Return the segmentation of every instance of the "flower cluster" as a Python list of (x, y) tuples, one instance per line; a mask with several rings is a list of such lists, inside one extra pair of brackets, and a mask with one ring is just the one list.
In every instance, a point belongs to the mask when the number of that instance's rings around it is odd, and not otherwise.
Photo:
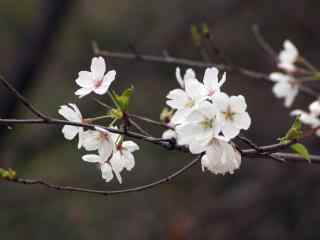
[(229, 96), (220, 90), (226, 80), (226, 76), (225, 72), (219, 79), (219, 70), (213, 67), (205, 70), (203, 81), (200, 83), (192, 69), (188, 69), (182, 78), (179, 67), (176, 71), (177, 80), (181, 88), (171, 90), (167, 96), (167, 105), (174, 109), (175, 111), (170, 120), (169, 124), (174, 130), (168, 130), (162, 134), (164, 138), (176, 138), (179, 145), (186, 145), (193, 154), (205, 153), (201, 160), (203, 169), (207, 168), (210, 171), (216, 174), (232, 173), (241, 166), (241, 155), (230, 142), (234, 138), (239, 134), (242, 129), (246, 130), (250, 127), (251, 121), (249, 114), (247, 112), (247, 107), (245, 99), (242, 95), (234, 96)]
[[(113, 179), (114, 175), (115, 175), (120, 184), (122, 181), (121, 173), (125, 168), (128, 172), (135, 166), (135, 160), (133, 154), (134, 151), (139, 150), (139, 146), (132, 141), (124, 141), (123, 136), (109, 131), (101, 127), (95, 127), (95, 130), (86, 130), (82, 127), (78, 126), (65, 125), (62, 130), (64, 137), (69, 140), (72, 140), (78, 136), (78, 149), (83, 148), (87, 151), (95, 151), (98, 153), (89, 153), (84, 155), (82, 159), (87, 162), (98, 164), (101, 170), (103, 179), (108, 182)], [(91, 64), (91, 71), (80, 71), (78, 77), (75, 81), (81, 87), (74, 93), (81, 98), (93, 92), (99, 95), (103, 95), (107, 93), (117, 73), (113, 70), (106, 72), (106, 65), (105, 60), (101, 57), (93, 57)], [(82, 115), (79, 109), (75, 104), (69, 103), (70, 104), (61, 106), (58, 112), (61, 115), (69, 121), (79, 123), (89, 123), (95, 120), (106, 118), (107, 116), (85, 119)], [(108, 127), (118, 130), (118, 128), (111, 123)]]

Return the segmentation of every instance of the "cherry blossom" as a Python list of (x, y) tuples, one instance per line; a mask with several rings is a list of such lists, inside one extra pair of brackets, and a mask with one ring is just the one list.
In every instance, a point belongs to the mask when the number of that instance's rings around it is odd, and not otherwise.
[(175, 131), (171, 129), (167, 129), (167, 130), (163, 132), (162, 137), (164, 139), (175, 139), (177, 138), (177, 134), (176, 131)]
[[(75, 104), (70, 103), (67, 105), (62, 105), (57, 112), (69, 121), (74, 122), (81, 123), (83, 122), (83, 118), (81, 113), (79, 109)], [(82, 139), (83, 129), (84, 128), (76, 126), (66, 125), (62, 128), (62, 132), (64, 136), (67, 140), (72, 140), (78, 135), (79, 140), (78, 141), (78, 148), (80, 149), (82, 145)]]
[[(320, 112), (320, 105), (318, 100), (316, 101), (315, 101), (309, 105), (309, 112), (304, 111), (299, 109), (295, 110), (293, 110), (290, 114), (293, 116), (300, 116), (300, 118), (301, 122), (305, 124), (310, 126), (312, 128), (316, 128), (320, 126), (320, 118), (319, 120)], [(319, 137), (320, 135), (320, 130), (317, 130), (316, 133)]]
[(270, 79), (271, 80), (275, 82), (275, 85), (274, 85), (272, 90), (274, 94), (277, 98), (283, 98), (285, 99), (284, 103), (285, 107), (290, 107), (292, 104), (299, 91), (299, 85), (297, 81), (292, 76), (278, 72), (273, 72), (275, 73), (271, 73), (269, 77)]
[(212, 139), (218, 136), (218, 134), (220, 131), (220, 126), (217, 120), (218, 109), (216, 105), (206, 101), (201, 103), (199, 107), (195, 110), (187, 117), (185, 122), (177, 126), (176, 128), (178, 139), (178, 145), (188, 145), (191, 153), (197, 154), (203, 152)]
[(214, 95), (213, 101), (219, 109), (218, 119), (221, 126), (221, 130), (226, 139), (229, 140), (233, 138), (238, 135), (241, 129), (247, 130), (251, 124), (251, 119), (248, 113), (246, 112), (247, 106), (245, 99), (242, 95), (234, 96), (229, 97), (227, 94), (221, 92), (221, 93)]
[(99, 95), (101, 95), (105, 94), (108, 90), (111, 84), (114, 80), (115, 79), (116, 71), (114, 70), (108, 71), (105, 75), (106, 69), (106, 65), (105, 60), (101, 57), (93, 57), (91, 63), (91, 71), (80, 71), (77, 80), (76, 78), (76, 82), (81, 88), (76, 91), (74, 95), (78, 95), (80, 99), (81, 98), (93, 92)]
[(206, 99), (206, 91), (203, 85), (196, 79), (190, 78), (186, 78), (184, 84), (185, 82), (185, 90), (179, 89), (175, 89), (169, 92), (167, 96), (168, 99), (166, 103), (172, 108), (177, 110), (171, 119), (172, 123), (177, 124), (183, 122), (186, 117), (194, 110), (198, 107), (199, 103)]
[(291, 41), (287, 40), (285, 40), (283, 44), (284, 49), (279, 53), (278, 60), (278, 67), (288, 72), (294, 72), (296, 69), (295, 63), (299, 57), (299, 53), (297, 49)]
[(205, 71), (203, 79), (203, 83), (209, 97), (212, 98), (214, 94), (219, 93), (220, 91), (221, 86), (225, 83), (226, 79), (226, 73), (224, 73), (220, 80), (220, 82), (218, 77), (219, 71), (217, 68), (213, 67), (211, 68), (207, 68)]
[(203, 171), (206, 169), (215, 174), (221, 174), (223, 175), (227, 173), (233, 174), (234, 170), (239, 169), (241, 162), (241, 154), (230, 144), (228, 142), (218, 138), (214, 138), (216, 139), (212, 139), (211, 143), (207, 146), (206, 150), (206, 154), (202, 157), (201, 162)]
[(195, 79), (196, 77), (195, 73), (192, 68), (187, 69), (183, 77), (182, 77), (180, 68), (178, 67), (177, 67), (175, 72), (177, 81), (182, 89), (186, 88), (185, 87), (185, 83), (186, 79)]

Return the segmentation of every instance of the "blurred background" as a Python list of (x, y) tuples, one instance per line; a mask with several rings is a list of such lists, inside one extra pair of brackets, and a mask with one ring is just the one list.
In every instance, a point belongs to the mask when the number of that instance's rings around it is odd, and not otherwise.
[[(281, 48), (283, 40), (287, 38), (293, 41), (304, 56), (319, 67), (320, 20), (319, 15), (320, 4), (319, 0), (288, 0), (278, 1), (238, 0), (168, 1), (126, 0), (92, 1), (78, 0), (30, 0), (20, 1), (0, 0), (0, 72), (39, 108), (52, 116), (58, 117), (57, 110), (60, 105), (70, 102), (78, 104), (85, 116), (106, 111), (88, 98), (78, 99), (73, 95), (77, 87), (74, 81), (78, 71), (88, 69), (93, 55), (91, 43), (94, 39), (103, 50), (129, 51), (132, 45), (141, 53), (160, 54), (165, 50), (174, 56), (201, 60), (201, 55), (190, 39), (190, 25), (207, 23), (211, 30), (215, 45), (237, 65), (266, 73), (272, 72), (276, 68), (267, 54), (259, 47), (252, 33), (252, 24), (258, 24), (267, 41), (277, 50)], [(147, 191), (118, 196), (104, 197), (85, 194), (59, 192), (36, 186), (24, 186), (0, 181), (0, 225), (1, 239), (168, 239), (319, 239), (320, 205), (320, 169), (317, 165), (301, 164), (280, 164), (270, 160), (243, 159), (242, 168), (233, 175), (216, 176), (207, 172), (203, 173), (198, 165), (172, 182)], [(81, 160), (82, 151), (76, 150), (76, 143), (67, 141), (63, 138), (60, 128), (52, 126), (14, 126), (12, 130), (0, 128), (0, 167), (15, 169), (21, 177), (42, 178), (54, 183), (109, 190), (145, 184), (168, 175), (191, 160), (191, 156), (181, 153), (166, 152), (156, 146), (140, 142), (141, 151), (136, 152), (136, 167), (131, 171), (123, 174), (124, 182), (121, 186), (114, 181), (106, 184), (101, 178), (99, 169)], [(109, 69), (117, 69), (117, 78), (112, 87), (119, 91), (133, 84), (135, 89), (131, 107), (131, 112), (157, 119), (165, 103), (165, 97), (169, 90), (178, 86), (174, 74), (176, 65), (159, 64), (113, 59), (107, 59)], [(230, 94), (242, 94), (246, 96), (249, 112), (253, 119), (252, 128), (244, 134), (259, 144), (270, 144), (285, 133), (292, 120), (282, 101), (273, 97), (270, 83), (229, 73), (223, 89)], [(30, 113), (13, 98), (5, 89), (0, 88), (0, 117), (31, 117)], [(292, 107), (305, 109), (312, 99), (300, 94)], [(319, 139), (313, 138), (306, 142), (312, 153), (319, 153)], [(160, 137), (161, 131), (146, 125), (156, 135)], [(195, 69), (201, 80), (204, 69)], [(214, 54), (210, 59), (215, 62), (221, 62)]]

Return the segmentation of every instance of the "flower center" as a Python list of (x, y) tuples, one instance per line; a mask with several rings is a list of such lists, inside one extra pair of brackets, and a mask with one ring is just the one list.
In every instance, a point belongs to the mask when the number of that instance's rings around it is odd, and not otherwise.
[(99, 88), (101, 85), (103, 81), (102, 79), (98, 79), (96, 80), (95, 81), (94, 87), (96, 88)]
[(214, 119), (211, 119), (207, 118), (200, 123), (200, 125), (203, 127), (201, 128), (208, 129), (213, 128), (214, 124)]
[(228, 106), (226, 111), (225, 112), (221, 112), (224, 114), (225, 120), (228, 120), (233, 121), (234, 120), (234, 116), (236, 113), (231, 110), (230, 106)]
[(190, 98), (185, 105), (186, 108), (191, 108), (195, 105), (195, 101), (194, 100)]

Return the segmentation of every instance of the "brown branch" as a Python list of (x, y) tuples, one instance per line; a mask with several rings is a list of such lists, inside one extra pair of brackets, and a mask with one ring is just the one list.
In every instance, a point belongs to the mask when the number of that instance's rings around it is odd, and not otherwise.
[(136, 187), (119, 190), (109, 190), (111, 191), (96, 190), (84, 188), (70, 186), (66, 186), (54, 184), (44, 181), (45, 180), (28, 179), (17, 177), (12, 179), (8, 178), (4, 178), (2, 179), (7, 181), (21, 184), (30, 185), (40, 185), (50, 189), (55, 189), (53, 190), (72, 192), (87, 193), (91, 194), (108, 196), (109, 195), (116, 195), (147, 190), (171, 181), (188, 170), (189, 169), (197, 164), (203, 155), (199, 155), (199, 156), (172, 174), (166, 177), (148, 184), (143, 185)]

